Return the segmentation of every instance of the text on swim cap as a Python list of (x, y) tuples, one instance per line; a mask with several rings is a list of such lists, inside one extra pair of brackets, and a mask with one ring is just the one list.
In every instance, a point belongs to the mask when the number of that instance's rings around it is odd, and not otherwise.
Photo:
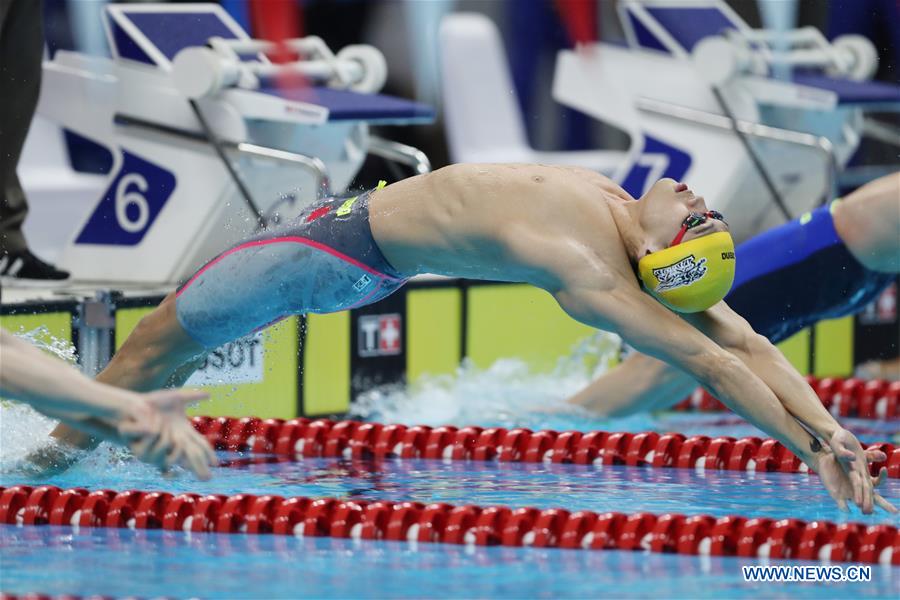
[(653, 273), (659, 283), (655, 289), (656, 292), (662, 292), (685, 286), (690, 285), (704, 277), (708, 269), (706, 265), (708, 259), (704, 258), (697, 261), (694, 255), (690, 255), (675, 263), (667, 266), (653, 269)]

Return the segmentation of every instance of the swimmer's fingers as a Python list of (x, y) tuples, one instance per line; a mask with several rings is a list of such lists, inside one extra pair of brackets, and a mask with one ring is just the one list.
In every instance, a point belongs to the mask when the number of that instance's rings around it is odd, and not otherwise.
[(872, 447), (865, 450), (866, 461), (869, 463), (876, 463), (883, 462), (887, 460), (887, 455), (882, 451), (876, 448)]
[(185, 436), (192, 441), (192, 445), (196, 450), (201, 461), (208, 465), (218, 465), (218, 458), (214, 449), (206, 438), (194, 429), (193, 425), (185, 420), (182, 425), (186, 428)]
[(877, 475), (873, 480), (873, 487), (876, 488), (883, 484), (886, 480), (888, 471), (886, 467), (883, 466), (879, 471)]
[(167, 413), (173, 413), (184, 414), (186, 408), (192, 404), (202, 401), (208, 398), (209, 394), (201, 390), (169, 389), (171, 390), (161, 390), (145, 394), (146, 400), (159, 411)]
[(853, 469), (848, 474), (852, 488), (853, 496), (853, 501), (861, 510), (865, 514), (869, 514), (873, 511), (872, 488), (871, 478), (867, 473), (861, 476), (857, 470)]
[(898, 509), (880, 495), (876, 493), (874, 496), (874, 500), (877, 505), (888, 513), (892, 514), (896, 514), (899, 512)]
[(179, 424), (180, 430), (178, 434), (181, 453), (179, 464), (192, 472), (202, 480), (210, 479), (210, 466), (217, 464), (216, 455), (206, 439), (195, 431), (189, 423), (183, 422)]
[(177, 407), (177, 410), (182, 413), (190, 406), (206, 400), (209, 398), (209, 393), (202, 390), (176, 390), (180, 393), (174, 400), (173, 407)]
[(848, 448), (838, 448), (836, 455), (841, 461), (847, 463), (851, 463), (855, 461), (856, 456), (854, 452)]
[(868, 465), (866, 465), (866, 474), (862, 477), (863, 481), (862, 489), (863, 491), (863, 504), (862, 508), (864, 513), (869, 514), (873, 512), (875, 506), (874, 501), (874, 497), (876, 494), (874, 488), (874, 481), (868, 472)]
[[(873, 492), (874, 504), (891, 514), (896, 514), (900, 511), (893, 504), (888, 501), (881, 495), (876, 492)], [(873, 480), (873, 488), (877, 488), (886, 482), (888, 474), (887, 468), (883, 466), (879, 471), (878, 475)]]
[(839, 462), (833, 453), (827, 453), (821, 457), (816, 469), (823, 485), (828, 493), (842, 511), (848, 511), (848, 499), (853, 497), (854, 493), (853, 487), (851, 483), (850, 475)]
[(150, 448), (143, 460), (148, 463), (162, 468), (165, 464), (166, 457), (172, 447), (173, 443), (171, 432), (168, 427), (164, 427), (160, 433), (156, 441)]
[(863, 455), (863, 449), (857, 438), (849, 431), (845, 429), (838, 429), (832, 436), (829, 441), (829, 445), (839, 460), (846, 465), (856, 462), (865, 462)]
[(199, 447), (200, 460), (206, 469), (207, 474), (206, 478), (209, 479), (209, 473), (208, 468), (213, 467), (218, 465), (218, 458), (213, 447), (210, 444), (206, 438), (198, 435), (199, 441), (198, 443)]
[(183, 465), (194, 473), (200, 480), (207, 480), (211, 478), (210, 466), (216, 462), (210, 462), (203, 446), (194, 443), (192, 447), (186, 450), (184, 458)]
[(186, 452), (182, 444), (174, 444), (165, 458), (164, 468), (168, 469), (175, 465), (181, 464), (181, 462)]
[(117, 426), (118, 431), (123, 438), (127, 440), (138, 439), (142, 437), (148, 433), (147, 426), (141, 422), (130, 420), (122, 420)]
[(848, 502), (846, 498), (837, 493), (833, 493), (831, 489), (827, 489), (828, 493), (837, 504), (839, 509), (843, 512), (849, 512)]
[(158, 435), (147, 435), (130, 444), (130, 448), (134, 456), (140, 460), (144, 461), (150, 449), (157, 441)]
[(216, 454), (214, 449), (204, 437), (201, 441), (201, 447), (203, 451), (205, 460), (208, 465), (214, 466), (218, 465), (218, 457)]

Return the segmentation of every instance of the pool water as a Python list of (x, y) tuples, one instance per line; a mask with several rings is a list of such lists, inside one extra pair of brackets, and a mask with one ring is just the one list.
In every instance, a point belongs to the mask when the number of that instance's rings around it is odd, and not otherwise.
[(106, 596), (240, 598), (419, 598), (423, 597), (588, 598), (751, 598), (762, 597), (821, 598), (896, 598), (900, 588), (900, 569), (873, 568), (872, 582), (823, 584), (744, 584), (740, 566), (750, 564), (747, 559), (684, 556), (615, 551), (594, 552), (574, 550), (494, 547), (469, 547), (434, 544), (411, 545), (399, 542), (361, 542), (324, 538), (298, 538), (269, 535), (182, 534), (173, 532), (85, 529), (75, 533), (67, 527), (19, 527), (0, 525), (0, 586), (5, 592), (20, 593), (37, 590), (49, 594), (101, 594)]
[[(464, 546), (263, 535), (189, 534), (175, 532), (4, 526), (0, 526), (0, 592), (155, 597), (283, 598), (304, 597), (603, 597), (702, 598), (812, 597), (817, 598), (900, 597), (900, 567), (872, 566), (872, 582), (817, 584), (745, 584), (740, 566), (759, 563), (750, 559), (669, 555), (636, 552)], [(19, 461), (28, 450), (42, 443), (52, 423), (27, 411), (0, 409), (0, 485), (37, 484), (98, 489), (353, 498), (579, 510), (697, 514), (812, 519), (900, 526), (900, 516), (840, 512), (813, 475), (703, 471), (641, 467), (427, 461), (308, 459), (296, 462), (281, 458), (224, 454), (211, 482), (200, 482), (182, 471), (168, 478), (107, 445), (85, 454), (71, 470), (49, 477), (38, 477)], [(620, 431), (678, 431), (688, 434), (746, 436), (760, 433), (730, 413), (704, 414), (664, 413), (619, 419), (599, 419), (561, 406), (560, 400), (586, 382), (585, 375), (525, 376), (515, 363), (418, 388), (374, 391), (357, 406), (360, 416), (384, 422)], [(863, 441), (896, 441), (897, 422), (846, 421)], [(881, 490), (890, 501), (900, 502), (900, 480), (889, 480)]]
[[(512, 597), (756, 597), (768, 595), (799, 597), (896, 597), (900, 590), (900, 568), (875, 566), (870, 583), (773, 585), (744, 583), (739, 566), (754, 563), (749, 559), (674, 556), (635, 552), (458, 546), (259, 535), (189, 534), (172, 532), (1, 526), (0, 537), (0, 590), (18, 592), (187, 597)], [(64, 487), (158, 490), (174, 492), (267, 494), (452, 503), (639, 512), (786, 517), (900, 525), (900, 518), (881, 512), (869, 516), (840, 513), (813, 476), (775, 473), (697, 472), (692, 470), (544, 464), (451, 462), (419, 460), (357, 461), (318, 458), (299, 461), (221, 453), (222, 462), (210, 482), (200, 482), (187, 475), (164, 479), (152, 469), (101, 446), (69, 471), (49, 478), (3, 473), (0, 485), (44, 483)], [(889, 498), (900, 498), (900, 481), (891, 479), (882, 491)]]

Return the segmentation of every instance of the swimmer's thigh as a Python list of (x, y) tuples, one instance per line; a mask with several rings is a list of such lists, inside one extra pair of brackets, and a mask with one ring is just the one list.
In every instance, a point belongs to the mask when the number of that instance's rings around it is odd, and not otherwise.
[(225, 253), (202, 269), (178, 292), (176, 303), (176, 318), (186, 334), (206, 349), (211, 349), (265, 327), (289, 315), (295, 314), (332, 312), (349, 308), (367, 300), (369, 290), (376, 292), (382, 281), (368, 275), (364, 269), (349, 262), (323, 246), (295, 236), (247, 243)]

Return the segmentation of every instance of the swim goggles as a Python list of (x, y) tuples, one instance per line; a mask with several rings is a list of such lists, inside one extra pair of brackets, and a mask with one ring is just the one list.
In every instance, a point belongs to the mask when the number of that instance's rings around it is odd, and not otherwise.
[(691, 212), (684, 220), (678, 233), (672, 240), (668, 247), (671, 247), (680, 244), (687, 231), (705, 223), (710, 218), (716, 219), (728, 225), (722, 214), (715, 210), (711, 210), (704, 213)]

